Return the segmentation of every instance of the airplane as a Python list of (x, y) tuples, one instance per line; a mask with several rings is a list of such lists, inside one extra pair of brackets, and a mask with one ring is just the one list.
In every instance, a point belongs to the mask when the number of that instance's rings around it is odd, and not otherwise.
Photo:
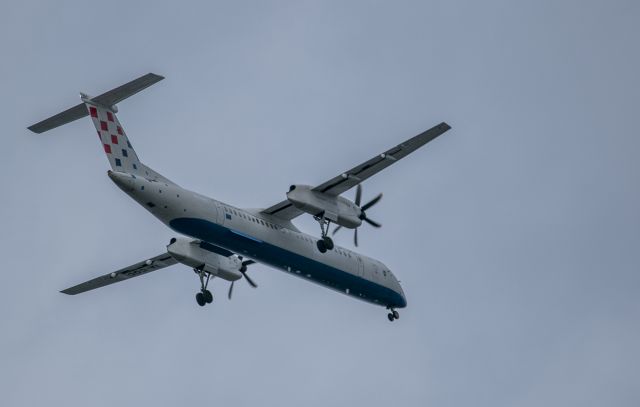
[[(334, 234), (342, 228), (354, 229), (354, 245), (358, 245), (358, 229), (364, 222), (378, 229), (381, 225), (370, 218), (367, 211), (382, 199), (382, 193), (363, 205), (361, 182), (405, 157), (451, 128), (443, 122), (336, 176), (317, 186), (291, 185), (284, 200), (262, 210), (242, 209), (183, 188), (141, 162), (116, 115), (118, 111), (116, 104), (163, 79), (160, 75), (149, 73), (95, 97), (80, 92), (81, 103), (29, 127), (35, 133), (41, 133), (90, 115), (111, 168), (106, 174), (117, 186), (168, 227), (183, 236), (171, 238), (164, 253), (63, 290), (65, 294), (74, 295), (139, 276), (179, 263), (192, 268), (200, 279), (200, 288), (195, 297), (199, 307), (213, 302), (213, 295), (208, 289), (209, 281), (215, 277), (231, 282), (227, 296), (231, 300), (235, 281), (244, 278), (252, 288), (258, 286), (247, 274), (248, 266), (257, 262), (286, 272), (358, 299), (385, 307), (390, 322), (400, 318), (397, 309), (406, 307), (407, 301), (399, 281), (389, 268), (379, 261), (335, 244), (329, 235), (330, 224), (335, 224)], [(320, 237), (316, 238), (300, 231), (291, 221), (302, 214), (311, 215), (320, 224)], [(355, 201), (350, 200), (340, 195), (356, 186)]]

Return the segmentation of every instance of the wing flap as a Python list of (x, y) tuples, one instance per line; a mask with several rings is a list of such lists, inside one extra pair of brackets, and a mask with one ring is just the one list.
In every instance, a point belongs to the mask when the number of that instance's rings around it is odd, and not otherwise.
[(119, 270), (93, 279), (61, 291), (62, 294), (74, 295), (119, 282), (170, 266), (176, 264), (176, 260), (168, 254), (165, 253), (149, 259)]
[(268, 208), (263, 210), (262, 212), (269, 215), (275, 216), (282, 219), (290, 220), (302, 214), (304, 212), (297, 208), (292, 205), (290, 201), (284, 200)]
[(208, 251), (219, 255), (225, 257), (229, 257), (233, 255), (234, 255), (234, 253), (230, 251), (215, 245), (202, 241), (200, 241), (199, 246), (201, 248)]

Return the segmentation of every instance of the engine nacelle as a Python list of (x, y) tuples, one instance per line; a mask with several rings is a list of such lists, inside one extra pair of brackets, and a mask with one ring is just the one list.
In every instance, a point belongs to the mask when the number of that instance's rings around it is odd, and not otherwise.
[(167, 248), (168, 253), (179, 262), (190, 267), (195, 268), (202, 266), (204, 263), (204, 271), (208, 272), (212, 275), (230, 281), (234, 281), (240, 279), (242, 275), (239, 270), (242, 265), (240, 259), (236, 256), (225, 257), (202, 248), (199, 241), (182, 238), (173, 238)]
[(321, 217), (324, 215), (325, 218), (337, 224), (347, 228), (356, 228), (360, 226), (362, 222), (360, 216), (362, 212), (360, 208), (351, 201), (341, 196), (335, 196), (316, 191), (307, 185), (292, 185), (287, 195), (287, 199), (297, 208), (314, 216)]

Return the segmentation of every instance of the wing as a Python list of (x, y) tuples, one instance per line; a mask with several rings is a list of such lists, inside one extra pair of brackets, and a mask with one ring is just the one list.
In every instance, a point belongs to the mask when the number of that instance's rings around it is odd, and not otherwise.
[[(443, 122), (418, 135), (413, 137), (353, 168), (313, 188), (314, 191), (322, 192), (333, 196), (337, 196), (355, 186), (413, 152), (424, 145), (447, 131), (451, 128), (447, 123)], [(264, 210), (263, 213), (275, 216), (284, 219), (290, 220), (298, 216), (304, 212), (294, 207), (288, 200), (284, 200)]]
[(285, 199), (277, 204), (270, 207), (262, 211), (263, 213), (287, 220), (291, 220), (304, 213), (304, 212), (293, 206), (289, 200)]
[(176, 264), (178, 262), (167, 253), (165, 253), (122, 269), (93, 279), (61, 291), (63, 293), (73, 295), (91, 290), (132, 278)]

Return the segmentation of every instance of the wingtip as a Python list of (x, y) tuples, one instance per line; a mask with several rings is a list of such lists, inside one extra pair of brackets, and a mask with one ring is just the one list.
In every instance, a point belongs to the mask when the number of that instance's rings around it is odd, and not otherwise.
[(41, 123), (37, 123), (27, 127), (27, 129), (36, 134), (40, 134), (46, 131), (48, 129), (43, 128), (41, 125)]
[(159, 81), (164, 79), (166, 78), (162, 75), (156, 74), (152, 72), (150, 72), (147, 74), (154, 77)]

